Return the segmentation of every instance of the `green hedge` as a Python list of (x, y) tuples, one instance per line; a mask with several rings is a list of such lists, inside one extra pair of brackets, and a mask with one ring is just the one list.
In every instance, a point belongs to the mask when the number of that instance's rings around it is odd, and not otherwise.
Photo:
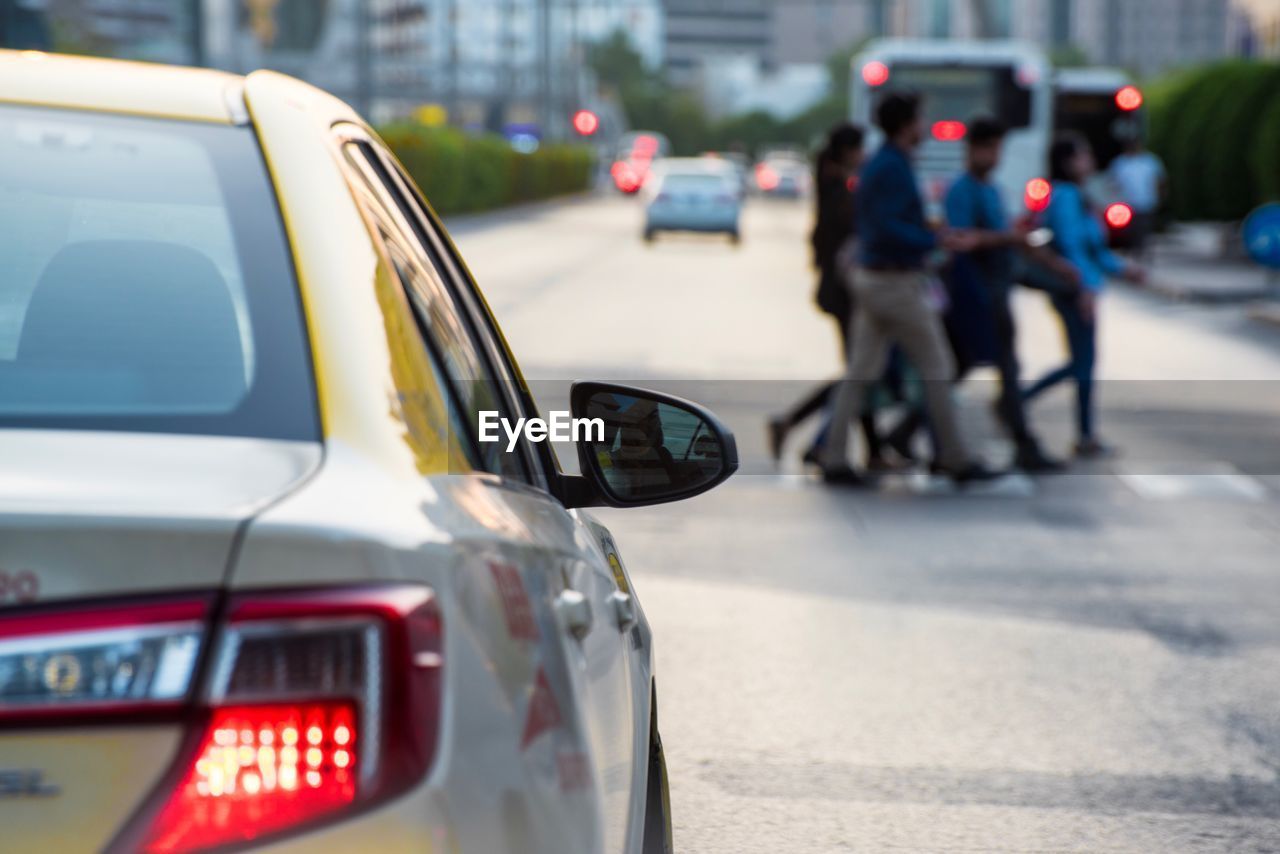
[(1231, 61), (1179, 74), (1148, 88), (1151, 148), (1164, 159), (1169, 172), (1172, 214), (1181, 220), (1239, 220), (1260, 202), (1280, 199), (1280, 64)]
[(594, 155), (588, 147), (556, 144), (543, 145), (533, 154), (518, 153), (501, 137), (490, 135), (469, 135), (453, 128), (429, 128), (416, 124), (402, 123), (383, 127), (379, 131), (440, 216), (478, 212), (587, 190), (591, 186), (594, 169)]

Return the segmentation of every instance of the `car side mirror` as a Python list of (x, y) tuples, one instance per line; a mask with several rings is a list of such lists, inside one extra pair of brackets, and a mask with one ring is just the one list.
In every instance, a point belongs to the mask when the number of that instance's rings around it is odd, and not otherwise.
[(577, 442), (582, 475), (589, 481), (604, 504), (617, 507), (641, 506), (680, 500), (706, 492), (732, 475), (739, 467), (734, 434), (706, 409), (676, 397), (622, 385), (582, 381), (571, 386), (570, 402), (573, 418), (586, 420), (585, 438)]

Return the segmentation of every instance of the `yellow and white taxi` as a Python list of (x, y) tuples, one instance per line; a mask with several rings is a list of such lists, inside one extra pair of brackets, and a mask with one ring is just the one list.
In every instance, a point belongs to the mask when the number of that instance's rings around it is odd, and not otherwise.
[(327, 94), (271, 71), (242, 77), (197, 70), (0, 51), (0, 849), (17, 852), (372, 851), (583, 854), (669, 851), (670, 815), (657, 721), (651, 633), (610, 533), (578, 508), (651, 504), (695, 495), (725, 480), (738, 465), (732, 435), (710, 414), (689, 402), (623, 386), (578, 382), (570, 393), (581, 474), (564, 474), (534, 429), (483, 442), (485, 420), (527, 425), (538, 414), (498, 329), (448, 236), (393, 156), (350, 108)]

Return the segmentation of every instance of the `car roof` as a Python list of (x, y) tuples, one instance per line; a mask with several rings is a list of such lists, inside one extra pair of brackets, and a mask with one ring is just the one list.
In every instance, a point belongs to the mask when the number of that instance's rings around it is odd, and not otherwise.
[(243, 77), (223, 72), (118, 60), (78, 57), (33, 51), (0, 50), (0, 76), (4, 81), (0, 101), (40, 106), (122, 113), (221, 123), (237, 123), (247, 120), (242, 97)]

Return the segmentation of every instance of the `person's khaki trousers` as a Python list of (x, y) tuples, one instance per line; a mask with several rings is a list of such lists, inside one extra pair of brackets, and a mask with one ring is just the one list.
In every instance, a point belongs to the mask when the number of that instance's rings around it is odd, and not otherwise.
[(955, 367), (941, 320), (927, 297), (927, 277), (921, 272), (890, 272), (858, 268), (853, 278), (856, 311), (854, 316), (847, 372), (836, 393), (832, 408), (832, 425), (823, 456), (824, 467), (831, 468), (848, 465), (848, 435), (853, 416), (862, 411), (867, 387), (883, 376), (891, 345), (898, 345), (923, 379), (925, 401), (937, 443), (940, 466), (953, 473), (967, 466), (970, 461), (960, 434), (951, 396)]

